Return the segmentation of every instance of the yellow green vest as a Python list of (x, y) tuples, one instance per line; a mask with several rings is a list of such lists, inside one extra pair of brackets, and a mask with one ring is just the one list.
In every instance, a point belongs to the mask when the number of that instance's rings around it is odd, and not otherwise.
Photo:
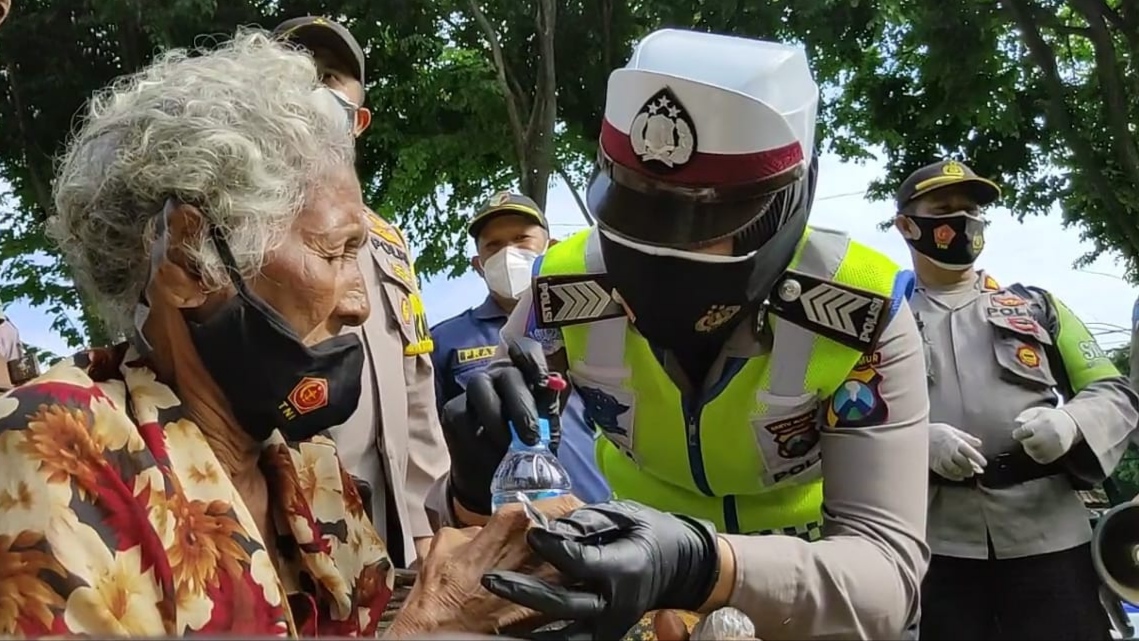
[[(727, 360), (723, 382), (695, 398), (685, 398), (663, 368), (647, 341), (622, 317), (560, 328), (568, 360), (568, 375), (585, 406), (590, 421), (605, 437), (597, 440), (596, 461), (617, 498), (634, 500), (664, 511), (681, 513), (713, 522), (721, 532), (756, 534), (785, 533), (813, 539), (820, 535), (822, 491), (819, 439), (826, 404), (864, 354), (770, 314), (766, 315), (773, 337), (771, 350), (758, 357)], [(789, 267), (799, 272), (891, 297), (899, 269), (890, 259), (836, 231), (807, 228)], [(589, 228), (550, 248), (539, 266), (539, 276), (605, 272), (597, 231)]]

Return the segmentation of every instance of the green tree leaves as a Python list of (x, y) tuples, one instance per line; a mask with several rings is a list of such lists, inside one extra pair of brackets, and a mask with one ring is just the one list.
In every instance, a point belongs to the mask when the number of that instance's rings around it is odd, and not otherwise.
[(19, 0), (0, 37), (0, 171), (12, 190), (0, 206), (0, 298), (37, 304), (71, 343), (110, 340), (79, 299), (41, 230), (50, 204), (53, 163), (85, 99), (116, 76), (136, 70), (161, 48), (205, 44), (243, 24), (270, 27), (286, 17), (317, 13), (344, 21), (368, 52), (368, 105), (376, 116), (360, 143), (359, 168), (368, 201), (379, 214), (404, 227), (416, 245), (420, 273), (456, 275), (468, 268), (463, 248), (466, 216), (492, 191), (517, 187), (542, 203), (551, 175), (581, 186), (592, 167), (609, 71), (624, 64), (636, 39), (664, 25), (804, 43), (823, 91), (819, 147), (853, 161), (880, 157), (888, 172), (870, 188), (873, 195), (887, 196), (909, 171), (941, 157), (957, 156), (1006, 185), (1005, 201), (1019, 217), (1062, 208), (1065, 222), (1077, 226), (1097, 252), (1116, 249), (1125, 257), (1132, 277), (1139, 274), (1139, 161), (1133, 124), (1139, 119), (1139, 78), (1134, 65), (1139, 46), (1139, 6), (1117, 0), (963, 0), (943, 4), (902, 0), (778, 0), (762, 3), (733, 0), (665, 0), (649, 3), (614, 0), (402, 0), (381, 3), (358, 0), (183, 0), (145, 5), (139, 0)]

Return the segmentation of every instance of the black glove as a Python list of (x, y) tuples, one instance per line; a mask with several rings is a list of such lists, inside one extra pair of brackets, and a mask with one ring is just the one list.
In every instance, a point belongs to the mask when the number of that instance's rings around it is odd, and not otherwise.
[(684, 516), (666, 514), (631, 501), (617, 501), (581, 508), (565, 517), (552, 521), (548, 530), (533, 526), (526, 537), (536, 554), (560, 571), (577, 589), (557, 586), (517, 572), (490, 572), (483, 576), (482, 585), (494, 594), (557, 619), (574, 621), (564, 629), (549, 632), (549, 638), (582, 639), (619, 639), (648, 611), (659, 609), (698, 610), (710, 595), (720, 572), (717, 536), (710, 524)]
[(556, 453), (560, 437), (560, 424), (558, 416), (558, 391), (550, 387), (550, 376), (541, 344), (529, 338), (507, 340), (509, 362), (497, 362), (470, 377), (465, 393), (451, 400), (444, 406), (441, 421), (444, 435), (451, 458), (450, 493), (465, 509), (481, 514), (491, 514), (490, 485), (494, 474), (509, 446), (511, 439), (509, 424), (513, 424), (523, 442), (532, 445), (539, 441), (538, 417), (549, 418), (551, 437), (550, 447)]

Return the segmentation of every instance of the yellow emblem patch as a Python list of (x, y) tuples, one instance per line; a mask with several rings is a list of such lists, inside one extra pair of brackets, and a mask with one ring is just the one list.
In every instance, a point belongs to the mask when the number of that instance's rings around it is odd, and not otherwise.
[(383, 220), (373, 213), (368, 214), (370, 226), (370, 231), (380, 238), (401, 248), (404, 247), (403, 239), (395, 227)]
[[(414, 293), (408, 295), (407, 300), (409, 307), (411, 319), (408, 321), (412, 327), (415, 340), (406, 346), (404, 352), (406, 356), (413, 356), (432, 353), (434, 346), (430, 333), (424, 305), (420, 296)], [(403, 314), (401, 305), (401, 316)]]
[(461, 364), (488, 359), (494, 356), (496, 350), (496, 346), (488, 345), (457, 350), (457, 363)]

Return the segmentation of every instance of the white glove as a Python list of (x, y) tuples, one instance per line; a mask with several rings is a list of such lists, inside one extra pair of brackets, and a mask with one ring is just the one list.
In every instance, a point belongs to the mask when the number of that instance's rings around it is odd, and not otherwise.
[(1036, 407), (1021, 412), (1014, 420), (1018, 426), (1011, 434), (1012, 438), (1020, 442), (1025, 451), (1032, 459), (1041, 464), (1050, 464), (1068, 452), (1074, 443), (1078, 434), (1078, 428), (1074, 420), (1068, 413), (1061, 409)]
[(932, 471), (949, 480), (960, 481), (983, 472), (988, 462), (979, 450), (982, 444), (981, 439), (943, 423), (930, 423), (929, 428), (930, 433), (929, 448), (929, 466)]

